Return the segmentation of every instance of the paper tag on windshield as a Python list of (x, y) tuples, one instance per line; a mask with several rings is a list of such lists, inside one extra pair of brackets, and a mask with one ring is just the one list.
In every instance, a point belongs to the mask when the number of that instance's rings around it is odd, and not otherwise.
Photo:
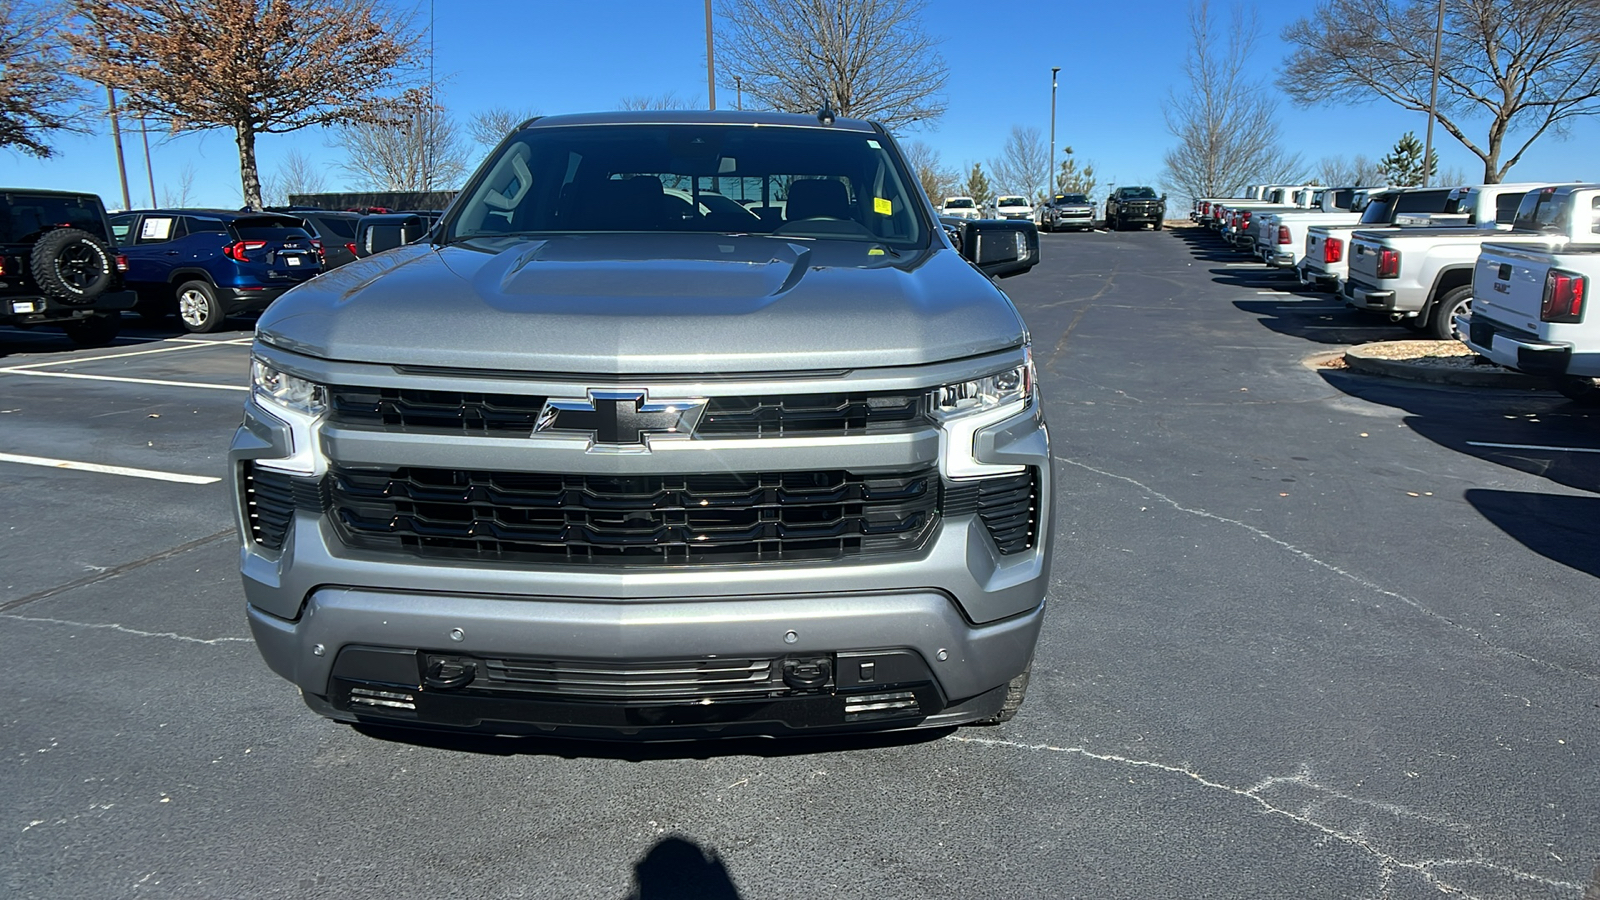
[(874, 198), (874, 211), (878, 214), (887, 216), (892, 215), (893, 211), (892, 201), (884, 198)]
[(141, 224), (140, 239), (145, 240), (164, 240), (168, 238), (171, 232), (174, 219), (170, 218), (154, 218), (146, 217)]

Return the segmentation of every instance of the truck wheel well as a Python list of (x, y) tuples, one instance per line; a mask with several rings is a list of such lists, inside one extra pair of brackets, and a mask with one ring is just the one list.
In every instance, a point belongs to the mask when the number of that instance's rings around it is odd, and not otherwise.
[(1471, 284), (1473, 276), (1473, 269), (1470, 265), (1443, 270), (1437, 277), (1428, 301), (1430, 308), (1444, 296), (1457, 288)]

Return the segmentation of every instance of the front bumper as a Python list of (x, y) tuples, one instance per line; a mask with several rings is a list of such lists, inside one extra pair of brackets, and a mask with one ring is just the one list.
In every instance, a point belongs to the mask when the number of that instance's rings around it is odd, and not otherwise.
[[(701, 722), (678, 701), (637, 703), (613, 697), (576, 701), (518, 690), (483, 695), (428, 692), (400, 717), (421, 724), (503, 731), (596, 729), (662, 736), (680, 727), (764, 729), (771, 733), (819, 729), (895, 728), (960, 723), (993, 714), (1008, 681), (1026, 669), (1042, 618), (1050, 568), (1052, 475), (1047, 434), (1038, 402), (970, 435), (975, 459), (1033, 468), (1037, 478), (1037, 536), (1030, 549), (1002, 555), (979, 514), (951, 512), (941, 517), (920, 549), (885, 557), (759, 565), (616, 566), (531, 564), (417, 557), (347, 546), (323, 510), (295, 507), (278, 550), (246, 540), (240, 558), (249, 621), (268, 666), (300, 687), (319, 711), (389, 720), (400, 713), (349, 704), (353, 682), (335, 668), (346, 647), (375, 647), (417, 659), (420, 652), (605, 663), (660, 660), (766, 659), (906, 651), (922, 662), (927, 676), (895, 685), (916, 695), (915, 708), (886, 718), (847, 716), (848, 694), (878, 685), (835, 685), (823, 699), (806, 692), (714, 701), (725, 719)], [(940, 460), (942, 433), (932, 429), (856, 445), (834, 439), (795, 441), (780, 451), (740, 440), (715, 451), (686, 445), (629, 459), (588, 456), (570, 461), (580, 465), (679, 468), (709, 461), (735, 472), (776, 452), (795, 469), (851, 466), (853, 457), (926, 465)], [(472, 469), (518, 469), (535, 449), (532, 441), (436, 441), (329, 425), (315, 439), (323, 454), (348, 465), (444, 464)], [(285, 460), (294, 448), (290, 428), (251, 400), (229, 456), (237, 490), (244, 498), (243, 463)], [(241, 534), (251, 535), (251, 524), (240, 513)]]

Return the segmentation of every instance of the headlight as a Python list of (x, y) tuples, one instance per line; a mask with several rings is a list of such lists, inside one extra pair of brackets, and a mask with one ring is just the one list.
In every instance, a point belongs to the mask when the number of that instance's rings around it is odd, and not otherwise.
[(1030, 350), (1026, 350), (1026, 361), (1019, 366), (976, 379), (941, 386), (928, 393), (929, 411), (944, 416), (960, 416), (997, 408), (1014, 402), (1025, 401), (1031, 396), (1034, 373)]
[(327, 392), (324, 386), (277, 369), (259, 358), (253, 358), (251, 367), (253, 395), (258, 403), (315, 417), (326, 411), (327, 403)]

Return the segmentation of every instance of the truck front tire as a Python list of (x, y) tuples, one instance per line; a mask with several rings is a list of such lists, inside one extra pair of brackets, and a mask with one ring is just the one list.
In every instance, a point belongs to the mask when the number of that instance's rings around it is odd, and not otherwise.
[(1429, 328), (1434, 338), (1444, 341), (1461, 339), (1453, 323), (1455, 316), (1469, 314), (1472, 297), (1471, 284), (1458, 287), (1446, 293), (1434, 306), (1429, 317)]

